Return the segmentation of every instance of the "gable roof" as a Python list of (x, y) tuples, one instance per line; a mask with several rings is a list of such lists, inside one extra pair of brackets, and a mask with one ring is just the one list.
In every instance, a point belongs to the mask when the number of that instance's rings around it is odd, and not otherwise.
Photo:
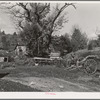
[(13, 50), (14, 50), (18, 47), (16, 46), (27, 46), (24, 44), (17, 44), (14, 48)]

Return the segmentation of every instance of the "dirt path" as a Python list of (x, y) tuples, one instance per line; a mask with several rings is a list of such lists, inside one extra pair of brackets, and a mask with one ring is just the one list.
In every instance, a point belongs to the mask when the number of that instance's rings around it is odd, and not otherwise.
[[(41, 68), (41, 65), (38, 69), (37, 67), (31, 68), (17, 68), (12, 71), (6, 76), (2, 77), (3, 80), (9, 80), (15, 82), (21, 83), (21, 84), (29, 86), (34, 89), (40, 90), (44, 92), (66, 92), (64, 91), (69, 92), (69, 91), (72, 92), (99, 92), (100, 90), (100, 78), (97, 78), (97, 79), (87, 75), (82, 74), (81, 71), (79, 74), (79, 71), (73, 72), (65, 72), (64, 74), (64, 70), (58, 69), (49, 69), (52, 67), (48, 67), (46, 66), (45, 68), (45, 66)], [(55, 77), (58, 76), (59, 76), (59, 78)], [(64, 78), (65, 76), (66, 78), (66, 79)], [(87, 84), (88, 83), (90, 84)]]
[(48, 91), (53, 92), (61, 92), (68, 91), (72, 92), (70, 91), (75, 92), (92, 92), (93, 90), (91, 88), (87, 87), (82, 84), (76, 83), (71, 82), (56, 78), (48, 78), (50, 77), (45, 78), (31, 77), (18, 78), (16, 77), (4, 77), (3, 79), (12, 81), (20, 83), (31, 87), (34, 88), (41, 90), (44, 92), (50, 92)]

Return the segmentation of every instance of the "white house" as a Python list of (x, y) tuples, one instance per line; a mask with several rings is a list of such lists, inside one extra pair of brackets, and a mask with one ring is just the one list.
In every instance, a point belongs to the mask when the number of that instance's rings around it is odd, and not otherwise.
[(17, 45), (15, 49), (15, 54), (20, 55), (25, 55), (26, 53), (26, 46), (24, 45)]

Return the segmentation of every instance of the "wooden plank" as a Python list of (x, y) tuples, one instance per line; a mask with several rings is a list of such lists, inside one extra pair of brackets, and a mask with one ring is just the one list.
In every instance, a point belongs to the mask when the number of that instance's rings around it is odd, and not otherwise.
[(53, 60), (50, 58), (45, 58), (37, 57), (32, 58), (35, 60)]

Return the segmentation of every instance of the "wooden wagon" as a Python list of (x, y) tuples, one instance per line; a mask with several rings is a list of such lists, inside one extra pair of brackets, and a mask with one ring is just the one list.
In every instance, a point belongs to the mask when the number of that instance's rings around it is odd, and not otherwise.
[(51, 64), (55, 64), (55, 65), (60, 67), (62, 58), (60, 57), (60, 53), (51, 53), (49, 58), (35, 57), (34, 58), (35, 63), (36, 65), (41, 64), (47, 64), (45, 63)]

